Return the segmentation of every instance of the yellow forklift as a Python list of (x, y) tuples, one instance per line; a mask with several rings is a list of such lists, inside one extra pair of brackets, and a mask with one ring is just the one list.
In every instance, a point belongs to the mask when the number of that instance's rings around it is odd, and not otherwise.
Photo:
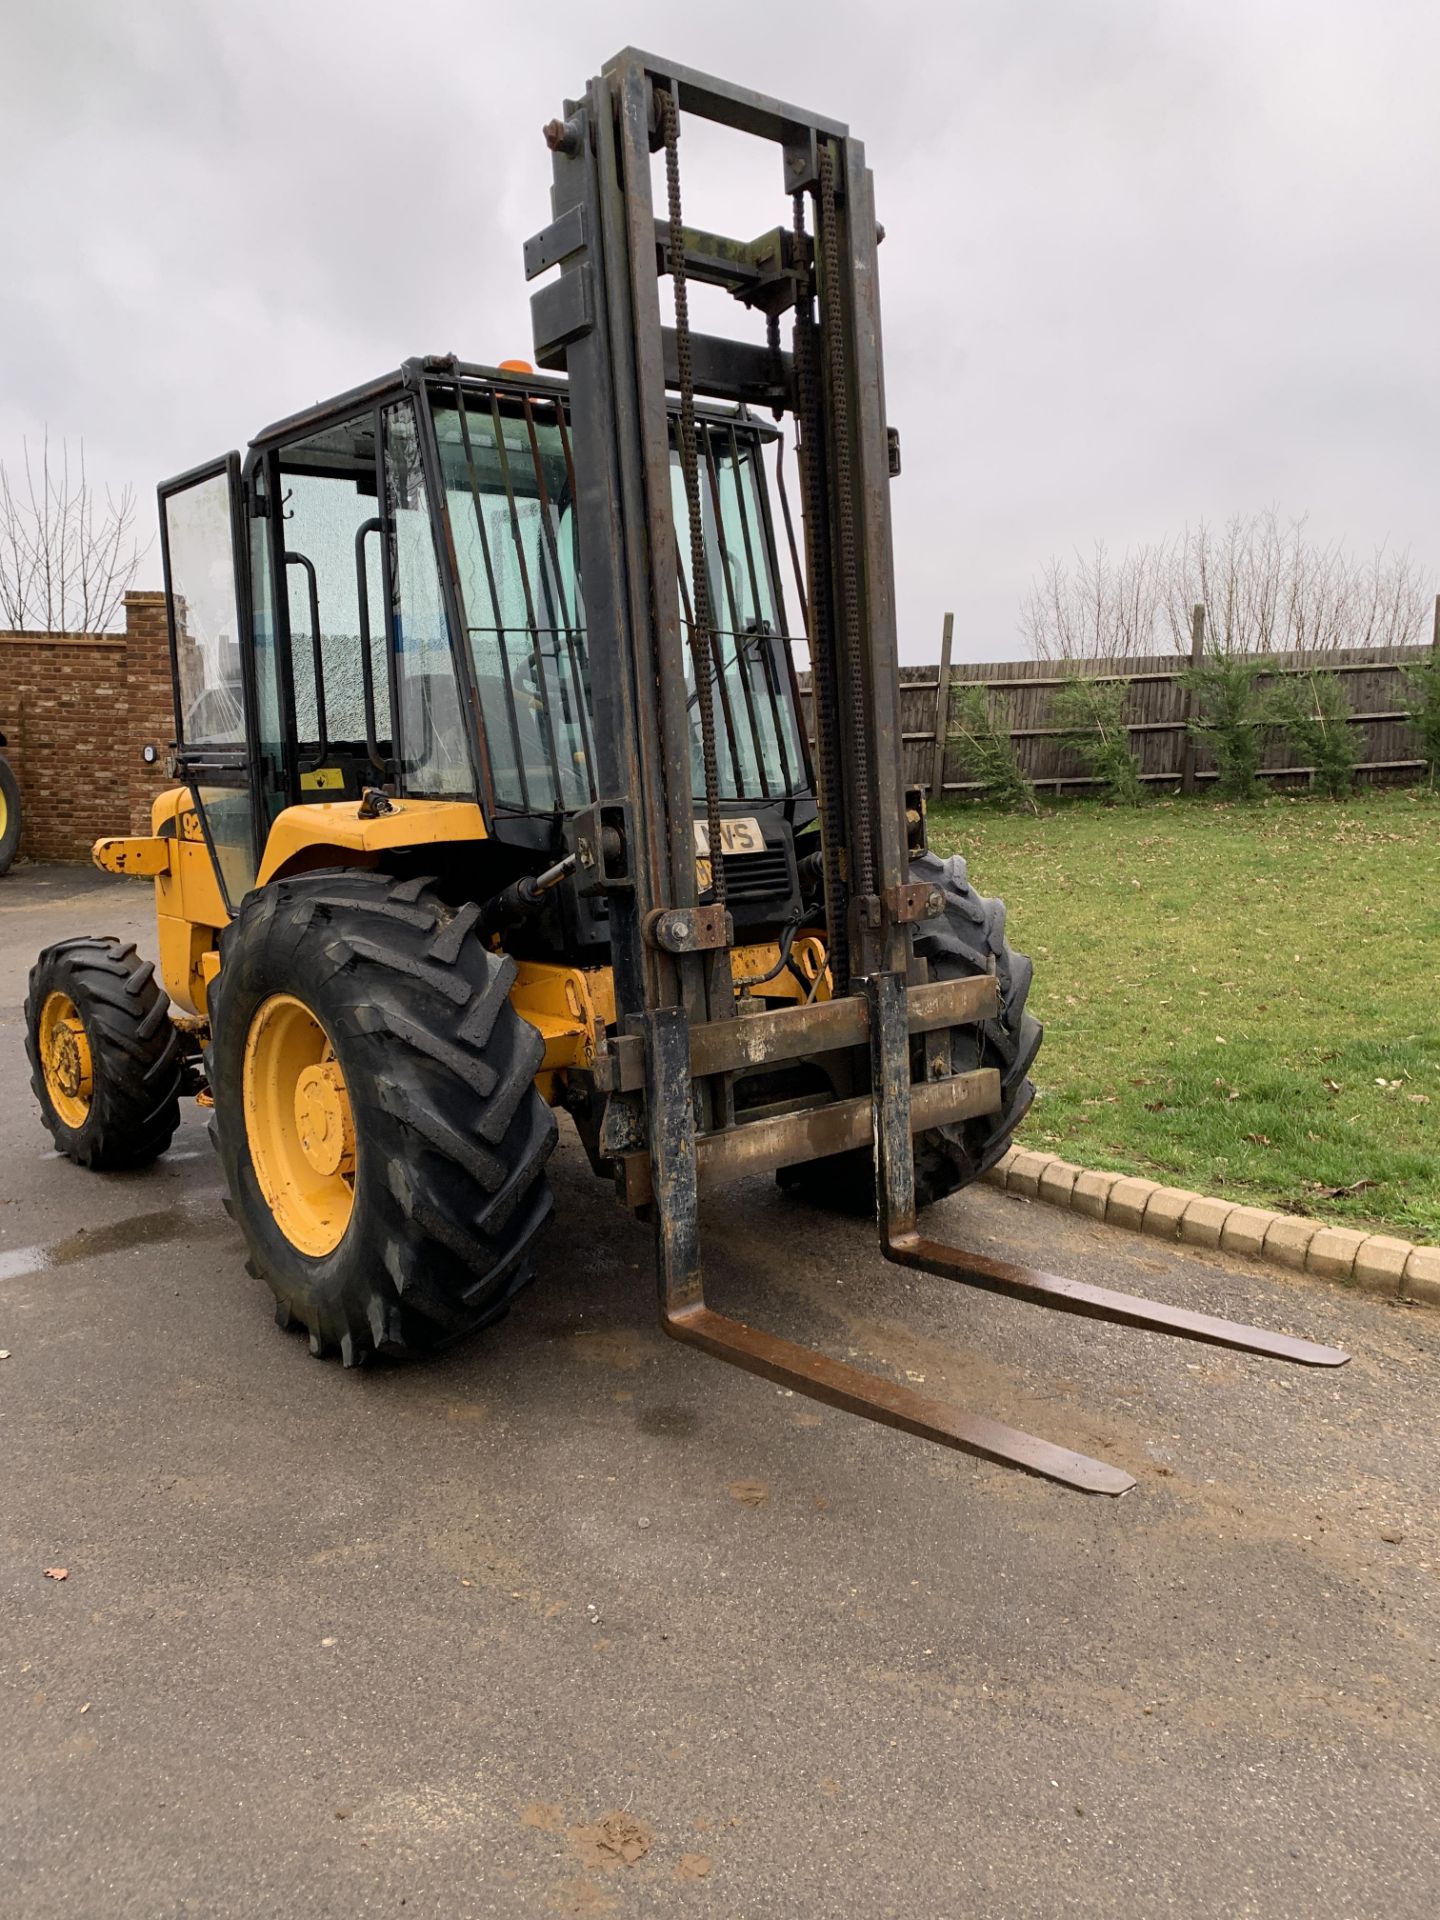
[[(560, 1108), (624, 1206), (654, 1220), (661, 1321), (670, 1334), (781, 1384), (947, 1445), (1094, 1491), (1124, 1492), (1125, 1473), (715, 1313), (704, 1303), (699, 1197), (730, 1182), (771, 1172), (803, 1202), (869, 1215), (886, 1259), (1034, 1304), (1327, 1367), (1341, 1352), (1032, 1271), (924, 1238), (917, 1212), (975, 1179), (1003, 1153), (1029, 1103), (1040, 1028), (1025, 1009), (1032, 968), (1006, 944), (1004, 908), (926, 848), (924, 796), (903, 786), (889, 494), (900, 460), (883, 393), (873, 185), (860, 143), (841, 124), (627, 49), (545, 131), (553, 168), (550, 220), (525, 246), (538, 368), (427, 357), (267, 428), (248, 445), (160, 487), (161, 540), (171, 624), (178, 784), (156, 801), (151, 834), (100, 841), (97, 863), (154, 882), (161, 976), (114, 940), (72, 939), (42, 953), (30, 980), (28, 1039), (40, 1112), (62, 1152), (95, 1169), (139, 1165), (166, 1149), (186, 1091), (206, 1102), (234, 1216), (281, 1319), (348, 1364), (423, 1354), (498, 1320), (533, 1271)], [(782, 220), (748, 241), (687, 225), (680, 200), (680, 129), (695, 119), (716, 122), (769, 148)], [(735, 302), (735, 334), (700, 333), (689, 318), (697, 282)], [(806, 737), (795, 656), (804, 646), (812, 676), (813, 742)]]

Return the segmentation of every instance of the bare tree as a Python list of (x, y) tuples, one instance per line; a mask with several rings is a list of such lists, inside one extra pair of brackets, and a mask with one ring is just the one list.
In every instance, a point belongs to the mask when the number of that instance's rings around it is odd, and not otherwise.
[(1155, 650), (1168, 581), (1169, 551), (1164, 545), (1137, 547), (1115, 561), (1103, 542), (1097, 542), (1090, 556), (1077, 554), (1071, 566), (1052, 558), (1022, 606), (1021, 625), (1033, 652), (1042, 659), (1085, 661), (1131, 656)]
[(1233, 516), (1220, 527), (1204, 521), (1186, 527), (1177, 539), (1130, 549), (1116, 562), (1100, 542), (1091, 557), (1077, 556), (1071, 567), (1054, 559), (1043, 569), (1022, 606), (1021, 625), (1032, 650), (1041, 659), (1080, 661), (1189, 650), (1191, 610), (1198, 601), (1207, 607), (1207, 648), (1226, 657), (1287, 652), (1316, 656), (1340, 648), (1406, 644), (1418, 639), (1430, 600), (1410, 552), (1377, 548), (1368, 561), (1357, 560), (1340, 542), (1324, 545), (1312, 539), (1304, 517), (1285, 522), (1274, 507), (1258, 513)]
[(1206, 633), (1209, 650), (1227, 655), (1273, 650), (1280, 642), (1286, 572), (1285, 537), (1274, 510), (1254, 516), (1233, 515), (1219, 531), (1205, 521), (1186, 527), (1172, 548), (1167, 591), (1167, 615), (1170, 638), (1177, 652), (1189, 650), (1192, 610), (1197, 602), (1206, 606)]
[(1354, 626), (1356, 637), (1349, 644), (1360, 646), (1398, 646), (1415, 644), (1422, 638), (1427, 609), (1434, 599), (1421, 571), (1408, 549), (1392, 552), (1380, 545), (1358, 578)]
[(16, 478), (0, 460), (0, 618), (9, 629), (91, 633), (104, 631), (114, 623), (144, 553), (134, 534), (134, 489), (127, 485), (116, 495), (107, 489), (102, 503), (88, 482), (83, 441), (73, 467), (67, 441), (62, 440), (54, 458), (47, 430), (37, 461), (27, 441), (22, 441), (22, 472)]

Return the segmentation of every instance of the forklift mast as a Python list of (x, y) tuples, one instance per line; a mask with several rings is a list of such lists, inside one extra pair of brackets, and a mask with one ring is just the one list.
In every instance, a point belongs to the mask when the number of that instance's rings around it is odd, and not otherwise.
[[(1037, 1304), (1315, 1365), (1341, 1364), (1338, 1351), (1075, 1283), (941, 1245), (918, 1234), (911, 1132), (999, 1102), (994, 1071), (951, 1072), (949, 1034), (995, 1013), (993, 978), (930, 983), (912, 945), (917, 922), (944, 910), (940, 893), (909, 878), (906, 796), (902, 784), (889, 482), (899, 462), (884, 403), (873, 186), (862, 146), (842, 124), (631, 49), (619, 53), (544, 132), (553, 156), (551, 220), (524, 248), (528, 278), (560, 270), (531, 297), (535, 350), (541, 367), (568, 373), (578, 484), (579, 544), (590, 637), (599, 801), (570, 822), (578, 876), (609, 902), (618, 1030), (608, 1068), (613, 1088), (643, 1090), (642, 1148), (626, 1156), (625, 1194), (653, 1211), (662, 1324), (671, 1335), (791, 1388), (947, 1445), (1095, 1491), (1121, 1493), (1135, 1483), (1121, 1470), (939, 1403), (714, 1312), (704, 1302), (698, 1203), (703, 1175), (725, 1178), (780, 1162), (776, 1136), (813, 1154), (873, 1140), (881, 1253), (894, 1262)], [(799, 459), (822, 883), (832, 994), (828, 1003), (753, 1014), (736, 1007), (722, 859), (703, 899), (696, 873), (696, 803), (709, 848), (721, 846), (714, 684), (723, 613), (709, 601), (694, 417), (697, 396), (740, 402), (793, 418)], [(686, 226), (681, 196), (681, 127), (709, 120), (772, 147), (786, 220), (748, 241)], [(860, 1096), (803, 1114), (737, 1122), (731, 1089), (736, 1068), (842, 1052)], [(765, 343), (693, 331), (688, 306), (692, 281), (720, 287), (765, 320)], [(685, 526), (672, 508), (669, 393), (677, 393)], [(690, 707), (698, 706), (704, 792), (693, 791)], [(650, 165), (662, 153), (667, 205), (657, 218)], [(664, 324), (659, 282), (671, 280), (674, 325)], [(694, 590), (682, 606), (684, 556)]]
[[(541, 366), (568, 372), (580, 497), (580, 544), (589, 624), (615, 643), (595, 646), (592, 668), (601, 790), (623, 806), (628, 888), (612, 906), (621, 1013), (682, 1004), (691, 1018), (729, 1018), (734, 1005), (725, 964), (723, 874), (717, 865), (714, 909), (697, 906), (688, 702), (697, 702), (704, 749), (703, 815), (712, 845), (719, 841), (714, 657), (724, 609), (713, 608), (703, 554), (694, 409), (697, 395), (789, 413), (797, 428), (827, 933), (835, 991), (846, 992), (851, 974), (904, 965), (903, 922), (916, 916), (906, 885), (905, 813), (897, 732), (898, 686), (873, 190), (862, 147), (837, 123), (627, 50), (546, 131), (554, 156), (553, 221), (525, 247), (527, 274), (561, 271), (532, 297), (536, 355)], [(681, 115), (708, 119), (773, 144), (786, 223), (747, 242), (685, 226), (680, 183)], [(688, 296), (692, 280), (721, 286), (766, 321), (766, 344), (692, 332)], [(674, 525), (667, 388), (679, 393), (679, 455), (689, 526)], [(650, 156), (663, 151), (668, 205), (658, 220), (652, 198)], [(676, 324), (662, 323), (660, 279), (671, 279)], [(646, 939), (650, 916), (664, 909), (669, 940)], [(682, 614), (680, 575), (686, 566), (695, 585)], [(781, 318), (790, 316), (788, 351), (781, 346)]]

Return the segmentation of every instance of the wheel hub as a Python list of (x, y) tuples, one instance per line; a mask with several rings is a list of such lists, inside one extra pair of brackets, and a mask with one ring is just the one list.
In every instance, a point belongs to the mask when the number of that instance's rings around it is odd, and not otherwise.
[(337, 1060), (330, 1059), (305, 1069), (298, 1078), (295, 1097), (295, 1117), (302, 1151), (314, 1170), (321, 1175), (354, 1175), (354, 1130), (348, 1095)]
[(91, 1090), (92, 1072), (87, 1039), (78, 1021), (67, 1021), (57, 1026), (52, 1043), (51, 1067), (54, 1078), (63, 1092), (70, 1097), (86, 1097)]
[(73, 1127), (84, 1126), (93, 1094), (93, 1063), (89, 1041), (76, 1005), (67, 994), (57, 991), (47, 997), (40, 1014), (40, 1053), (44, 1077), (52, 1103), (63, 1122)]

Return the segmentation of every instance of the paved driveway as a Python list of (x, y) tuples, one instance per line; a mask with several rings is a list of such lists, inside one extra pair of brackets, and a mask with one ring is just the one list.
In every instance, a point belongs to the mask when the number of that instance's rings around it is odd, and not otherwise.
[(1072, 1274), (1338, 1341), (1356, 1356), (1341, 1373), (1313, 1373), (1050, 1315), (887, 1268), (861, 1228), (809, 1214), (761, 1180), (731, 1192), (708, 1223), (716, 1304), (1128, 1467), (1141, 1485), (1121, 1501), (1088, 1498), (869, 1427), (668, 1344), (653, 1326), (648, 1234), (622, 1216), (567, 1139), (557, 1159), (559, 1206), (537, 1285), (493, 1335), (424, 1368), (345, 1375), (278, 1330), (225, 1213), (201, 1115), (190, 1110), (167, 1160), (140, 1176), (88, 1176), (49, 1153), (25, 1084), (19, 1007), (33, 950), (72, 931), (150, 932), (147, 892), (85, 873), (21, 868), (0, 884), (0, 1578), (0, 1910), (21, 1920), (594, 1914), (1021, 1920), (1075, 1914), (1431, 1919), (1437, 1909), (1436, 1364), (1440, 1316), (1149, 1244), (986, 1191), (952, 1200), (930, 1217), (951, 1236)]

